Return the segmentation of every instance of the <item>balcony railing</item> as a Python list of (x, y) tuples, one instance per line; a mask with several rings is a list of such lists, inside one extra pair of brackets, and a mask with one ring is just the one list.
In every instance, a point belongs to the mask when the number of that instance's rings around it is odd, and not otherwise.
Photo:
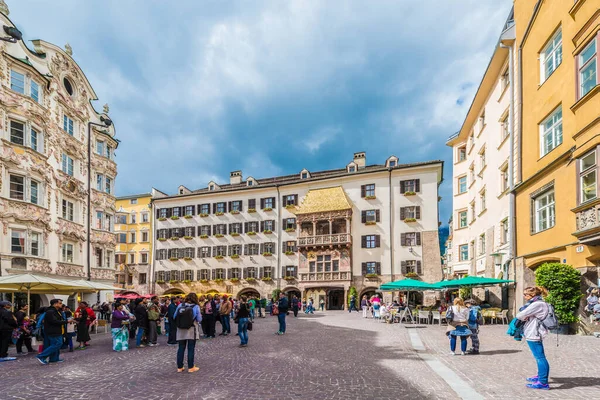
[(333, 234), (313, 236), (299, 237), (298, 240), (298, 246), (316, 246), (323, 245), (346, 244), (351, 244), (351, 235), (347, 233), (340, 233), (338, 234)]
[(300, 273), (300, 281), (303, 282), (334, 281), (350, 280), (351, 276), (350, 272), (344, 271), (346, 272), (332, 272)]

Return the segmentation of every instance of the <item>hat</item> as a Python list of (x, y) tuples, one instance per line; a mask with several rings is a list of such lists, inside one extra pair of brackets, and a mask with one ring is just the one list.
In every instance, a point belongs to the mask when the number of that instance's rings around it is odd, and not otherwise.
[(0, 307), (4, 307), (8, 306), (12, 307), (12, 303), (8, 301), (0, 301)]

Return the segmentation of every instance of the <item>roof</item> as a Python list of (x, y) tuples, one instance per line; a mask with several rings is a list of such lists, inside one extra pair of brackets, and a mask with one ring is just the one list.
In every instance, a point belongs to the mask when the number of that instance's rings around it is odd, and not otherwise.
[(339, 186), (329, 188), (309, 190), (303, 202), (294, 213), (300, 215), (316, 213), (322, 212), (347, 210), (352, 208), (342, 187)]
[(150, 197), (153, 195), (150, 193), (144, 193), (140, 194), (128, 195), (116, 197), (116, 200), (123, 200), (141, 198), (146, 197)]

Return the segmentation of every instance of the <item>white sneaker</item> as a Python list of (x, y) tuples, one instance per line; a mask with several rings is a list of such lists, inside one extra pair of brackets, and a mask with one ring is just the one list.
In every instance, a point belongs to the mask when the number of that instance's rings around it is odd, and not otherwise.
[(465, 352), (461, 352), (461, 355), (464, 356), (465, 354)]
[(454, 351), (452, 351), (451, 350), (450, 355), (454, 355), (452, 356), (456, 355)]

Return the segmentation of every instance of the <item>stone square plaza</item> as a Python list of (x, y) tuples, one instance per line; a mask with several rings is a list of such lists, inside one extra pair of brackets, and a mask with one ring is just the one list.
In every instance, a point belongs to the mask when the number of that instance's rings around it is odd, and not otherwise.
[[(536, 373), (535, 363), (525, 343), (517, 342), (505, 334), (507, 325), (483, 325), (480, 330), (481, 351), (480, 355), (450, 356), (445, 326), (433, 325), (389, 324), (362, 318), (362, 313), (338, 311), (317, 312), (313, 315), (301, 312), (297, 319), (290, 313), (286, 335), (273, 335), (277, 330), (277, 319), (273, 317), (255, 319), (254, 328), (250, 333), (248, 347), (240, 348), (238, 338), (234, 335), (200, 340), (196, 347), (196, 364), (201, 370), (194, 374), (176, 372), (176, 346), (166, 346), (166, 336), (159, 336), (159, 346), (136, 349), (132, 341), (130, 350), (118, 353), (112, 351), (110, 334), (93, 334), (89, 347), (83, 351), (61, 352), (64, 362), (45, 366), (39, 364), (33, 355), (18, 357), (17, 361), (0, 363), (1, 399), (145, 399), (245, 399), (249, 400), (324, 399), (511, 399), (528, 398), (532, 393), (525, 386), (524, 378)], [(535, 391), (536, 399), (592, 399), (599, 394), (600, 382), (594, 362), (600, 355), (600, 338), (560, 335), (557, 348), (555, 335), (546, 340), (546, 352), (550, 365), (552, 391)]]

